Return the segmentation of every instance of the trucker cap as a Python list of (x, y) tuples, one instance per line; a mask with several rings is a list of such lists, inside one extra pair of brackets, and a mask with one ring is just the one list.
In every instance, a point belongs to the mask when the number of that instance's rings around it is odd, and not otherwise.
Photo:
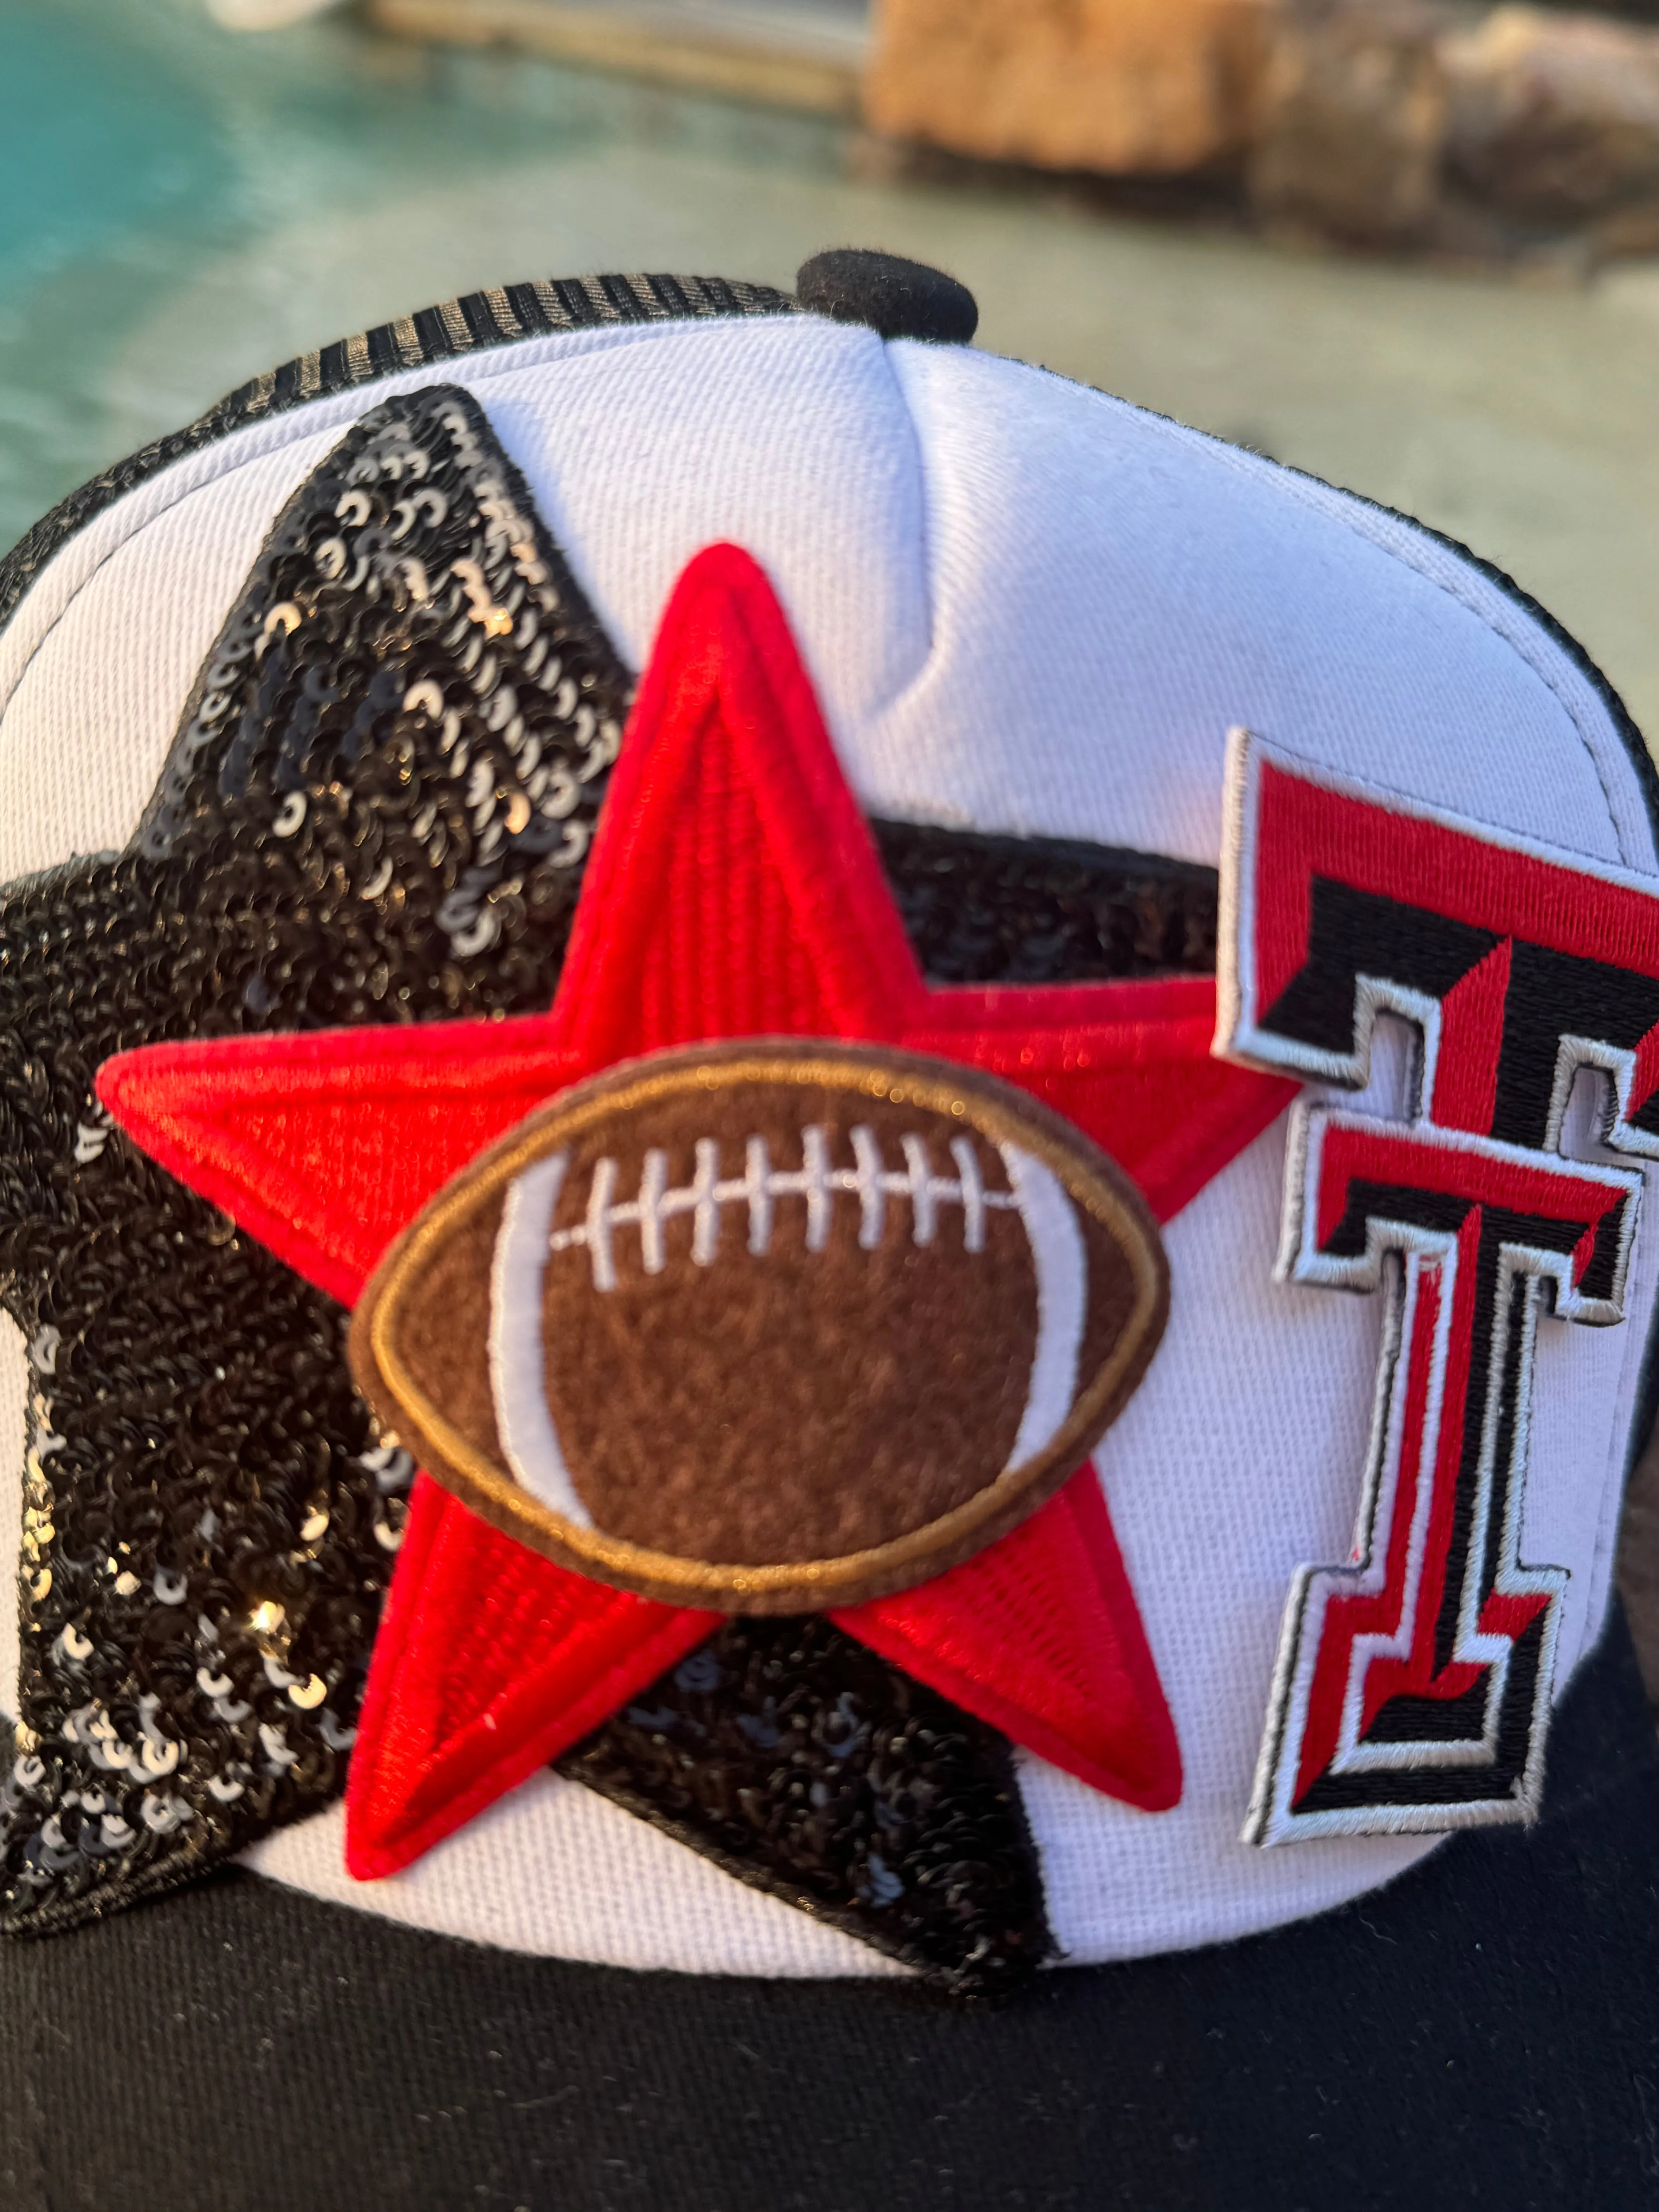
[(76, 493), (0, 566), (0, 1528), (19, 1605), (0, 1626), (0, 1705), (15, 1722), (1, 1803), (0, 2171), (17, 2206), (788, 2208), (1639, 2203), (1659, 2184), (1659, 1753), (1611, 1582), (1625, 1474), (1645, 1433), (1659, 1239), (1643, 1187), (1659, 1145), (1659, 789), (1639, 736), (1584, 654), (1495, 570), (1404, 517), (1040, 369), (974, 349), (971, 296), (916, 264), (846, 251), (807, 264), (796, 292), (661, 275), (532, 283), (457, 301), (294, 362)]

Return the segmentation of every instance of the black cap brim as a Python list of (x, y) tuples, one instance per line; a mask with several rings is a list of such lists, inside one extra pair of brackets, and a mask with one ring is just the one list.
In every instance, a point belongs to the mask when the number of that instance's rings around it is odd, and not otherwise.
[(401, 2212), (476, 2205), (579, 2212), (909, 2212), (909, 2208), (1376, 2208), (1635, 2206), (1659, 2199), (1659, 1749), (1622, 1616), (1617, 1616), (1557, 1717), (1546, 1814), (1536, 1829), (1465, 1832), (1385, 1891), (1277, 1934), (1204, 1951), (1052, 1975), (1006, 2009), (966, 2014), (902, 1983), (736, 1980), (626, 1972), (507, 1954), (394, 1926), (240, 1873), (44, 1944), (0, 1948), (0, 2198), (15, 2212), (83, 2203), (154, 2212)]

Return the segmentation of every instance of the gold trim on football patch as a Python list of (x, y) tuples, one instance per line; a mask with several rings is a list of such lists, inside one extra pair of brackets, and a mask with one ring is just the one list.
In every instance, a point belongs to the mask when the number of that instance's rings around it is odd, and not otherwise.
[[(936, 1059), (871, 1046), (787, 1038), (750, 1040), (676, 1050), (625, 1063), (559, 1095), (478, 1157), (440, 1192), (386, 1254), (357, 1306), (349, 1339), (352, 1369), (365, 1396), (434, 1478), (490, 1522), (538, 1553), (603, 1582), (666, 1602), (729, 1613), (787, 1613), (855, 1604), (929, 1579), (995, 1540), (1046, 1501), (1086, 1458), (1136, 1387), (1159, 1340), (1168, 1311), (1168, 1269), (1157, 1225), (1139, 1191), (1121, 1170), (1070, 1123), (1000, 1079)], [(411, 1352), (415, 1320), (431, 1336), (429, 1272), (471, 1232), (476, 1241), (522, 1174), (607, 1125), (630, 1126), (662, 1104), (758, 1085), (794, 1087), (915, 1107), (944, 1130), (971, 1131), (1009, 1158), (1006, 1146), (1041, 1163), (1096, 1233), (1090, 1251), (1109, 1248), (1127, 1281), (1127, 1311), (1075, 1382), (1066, 1414), (1031, 1456), (1006, 1466), (961, 1503), (888, 1540), (830, 1556), (745, 1565), (698, 1558), (621, 1537), (551, 1507), (459, 1426), (455, 1405), (438, 1402), (430, 1350)], [(882, 1351), (895, 1335), (888, 1316), (868, 1316), (872, 1349)], [(580, 1231), (565, 1229), (562, 1246), (581, 1242)], [(1007, 1210), (1015, 1201), (1000, 1191), (994, 1203)]]

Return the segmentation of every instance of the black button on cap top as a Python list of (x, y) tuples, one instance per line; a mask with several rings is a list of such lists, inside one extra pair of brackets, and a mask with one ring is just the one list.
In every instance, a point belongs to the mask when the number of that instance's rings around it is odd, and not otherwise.
[(805, 310), (842, 321), (866, 325), (885, 339), (901, 337), (947, 343), (967, 343), (977, 327), (978, 310), (973, 295), (958, 281), (927, 265), (874, 251), (843, 247), (818, 253), (802, 264), (796, 279), (797, 301)]

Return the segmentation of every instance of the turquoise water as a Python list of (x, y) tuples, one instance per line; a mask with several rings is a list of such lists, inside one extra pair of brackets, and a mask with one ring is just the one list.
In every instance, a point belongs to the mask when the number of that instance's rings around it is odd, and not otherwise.
[(257, 372), (308, 347), (477, 285), (603, 268), (690, 269), (786, 284), (805, 255), (829, 243), (879, 244), (954, 269), (981, 300), (982, 342), (1096, 383), (1425, 517), (1505, 566), (1583, 636), (1650, 729), (1659, 730), (1659, 266), (1626, 266), (1585, 285), (1540, 270), (1533, 281), (1297, 254), (1228, 233), (1109, 218), (1059, 189), (1018, 184), (953, 190), (904, 180), (885, 154), (843, 125), (725, 104), (493, 54), (443, 52), (374, 37), (347, 16), (262, 38), (218, 31), (192, 0), (0, 0), (0, 545), (86, 475)]
[[(427, 54), (336, 19), (259, 39), (219, 31), (190, 0), (0, 0), (0, 544), (101, 462), (193, 412), (229, 386), (306, 346), (499, 274), (490, 235), (531, 255), (528, 269), (541, 274), (561, 228), (535, 167), (629, 145), (802, 174), (833, 168), (836, 135), (812, 122), (678, 100), (612, 80), (520, 65), (501, 56)], [(204, 293), (228, 271), (238, 296), (221, 317)], [(169, 347), (166, 322), (182, 309), (189, 317)]]

